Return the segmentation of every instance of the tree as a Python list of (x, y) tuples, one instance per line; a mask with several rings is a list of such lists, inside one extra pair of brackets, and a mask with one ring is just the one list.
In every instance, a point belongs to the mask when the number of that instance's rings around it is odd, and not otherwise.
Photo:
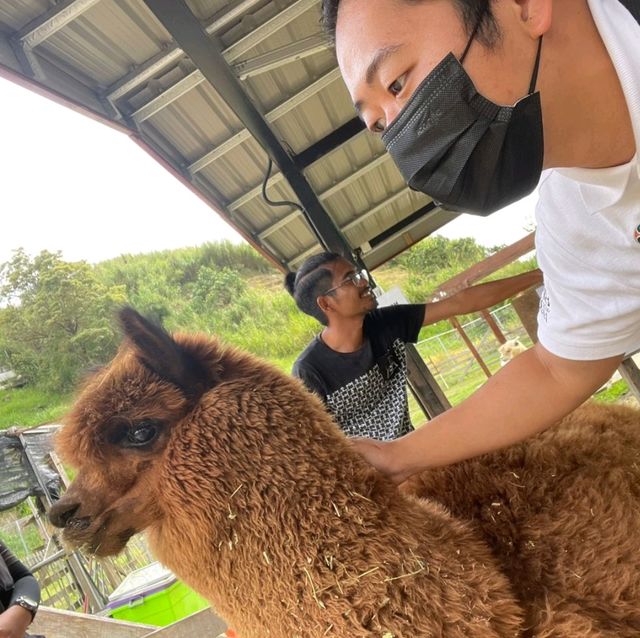
[(57, 390), (67, 389), (72, 385), (83, 369), (106, 362), (115, 353), (119, 339), (112, 323), (115, 310), (126, 302), (123, 288), (118, 286), (107, 287), (96, 279), (92, 267), (85, 262), (64, 262), (60, 252), (43, 251), (32, 259), (20, 248), (11, 260), (0, 266), (0, 361), (20, 375), (28, 383), (40, 385)]
[(440, 236), (435, 236), (424, 239), (397, 257), (395, 261), (417, 274), (430, 275), (440, 270), (453, 269), (460, 271), (465, 269), (488, 256), (489, 250), (485, 247), (477, 244), (473, 238), (448, 239)]

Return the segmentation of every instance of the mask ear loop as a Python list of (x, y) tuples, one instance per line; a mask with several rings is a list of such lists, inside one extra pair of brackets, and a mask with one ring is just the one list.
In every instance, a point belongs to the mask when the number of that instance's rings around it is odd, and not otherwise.
[(483, 9), (475, 25), (467, 43), (463, 52), (460, 58), (460, 63), (463, 63), (476, 36), (480, 26), (485, 14), (485, 10)]
[(539, 66), (541, 57), (541, 49), (543, 36), (542, 35), (539, 37), (538, 44), (537, 53), (535, 61), (530, 84), (528, 94), (531, 95), (535, 90), (539, 70)]

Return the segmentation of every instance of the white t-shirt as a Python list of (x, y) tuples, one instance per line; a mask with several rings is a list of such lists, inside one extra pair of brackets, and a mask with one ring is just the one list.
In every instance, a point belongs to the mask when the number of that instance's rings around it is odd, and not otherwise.
[(538, 316), (538, 337), (543, 346), (556, 355), (573, 360), (593, 360), (633, 352), (640, 348), (640, 160), (640, 25), (618, 0), (588, 0), (592, 15), (619, 77), (632, 120), (637, 153), (628, 164), (606, 169), (586, 169), (572, 168), (548, 170), (543, 173), (539, 189), (540, 198), (536, 210), (536, 245), (539, 264), (546, 279)]

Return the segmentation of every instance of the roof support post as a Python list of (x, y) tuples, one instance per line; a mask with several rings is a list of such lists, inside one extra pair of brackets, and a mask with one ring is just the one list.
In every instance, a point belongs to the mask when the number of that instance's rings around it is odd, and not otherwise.
[(216, 44), (210, 39), (198, 20), (182, 0), (144, 0), (146, 4), (214, 88), (234, 111), (254, 137), (279, 166), (305, 210), (305, 214), (322, 244), (328, 249), (346, 255), (351, 255), (351, 248), (322, 206), (317, 196), (265, 119), (248, 97), (238, 79), (234, 74)]
[[(339, 69), (334, 68), (305, 88), (280, 104), (266, 114), (265, 119), (271, 123), (282, 117), (311, 97), (327, 87), (340, 78)], [(207, 166), (249, 138), (250, 134), (245, 128), (232, 136), (208, 152), (189, 166), (189, 170), (193, 173), (203, 170)]]
[[(273, 32), (282, 28), (301, 15), (311, 7), (318, 0), (296, 0), (291, 5), (254, 29), (249, 33), (236, 42), (232, 44), (221, 52), (225, 60), (230, 63), (237, 60), (259, 44)], [(159, 97), (142, 106), (133, 116), (138, 123), (143, 120), (143, 113), (151, 113), (144, 116), (144, 120), (157, 112), (167, 104), (181, 96), (203, 80), (203, 75), (199, 69), (167, 88)], [(210, 27), (201, 27), (206, 34), (210, 35)], [(175, 51), (189, 54), (182, 48), (176, 48)], [(112, 101), (112, 92), (108, 98)], [(199, 26), (201, 23), (194, 17)], [(171, 34), (170, 28), (165, 26)], [(159, 106), (155, 105), (159, 100)]]

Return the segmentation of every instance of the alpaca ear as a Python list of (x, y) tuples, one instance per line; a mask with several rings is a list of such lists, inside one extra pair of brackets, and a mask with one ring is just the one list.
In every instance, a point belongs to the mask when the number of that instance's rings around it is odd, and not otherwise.
[(177, 343), (163, 327), (149, 320), (130, 307), (124, 307), (119, 314), (120, 323), (125, 334), (135, 346), (138, 352), (138, 356), (143, 365), (166, 381), (178, 387), (190, 398), (197, 399), (208, 389), (214, 385), (212, 375), (203, 362), (192, 353)]

